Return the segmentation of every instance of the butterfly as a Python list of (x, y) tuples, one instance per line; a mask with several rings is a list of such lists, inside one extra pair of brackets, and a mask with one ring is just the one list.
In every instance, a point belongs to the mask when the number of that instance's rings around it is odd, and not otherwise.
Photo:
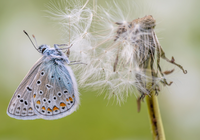
[[(77, 85), (75, 77), (72, 70), (68, 65), (72, 64), (67, 57), (58, 46), (63, 46), (61, 45), (54, 44), (54, 48), (50, 48), (50, 46), (46, 45), (42, 45), (37, 48), (34, 46), (42, 56), (34, 65), (22, 81), (17, 89), (14, 94), (10, 102), (7, 110), (7, 114), (12, 118), (25, 120), (40, 119), (38, 118), (49, 120), (58, 119), (66, 116), (74, 112), (77, 108), (80, 102), (79, 99), (79, 94)], [(24, 31), (29, 38), (31, 40), (27, 33)]]

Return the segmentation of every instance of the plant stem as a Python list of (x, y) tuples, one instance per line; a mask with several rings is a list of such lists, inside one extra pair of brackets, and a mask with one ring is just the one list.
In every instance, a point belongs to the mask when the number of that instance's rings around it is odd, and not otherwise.
[(155, 95), (155, 91), (152, 91), (151, 94), (151, 96), (146, 96), (145, 99), (146, 97), (146, 101), (148, 109), (148, 110), (150, 121), (151, 128), (153, 137), (154, 140), (166, 140), (165, 137), (164, 129), (163, 126), (160, 112), (158, 103), (158, 99), (156, 98), (159, 98)]

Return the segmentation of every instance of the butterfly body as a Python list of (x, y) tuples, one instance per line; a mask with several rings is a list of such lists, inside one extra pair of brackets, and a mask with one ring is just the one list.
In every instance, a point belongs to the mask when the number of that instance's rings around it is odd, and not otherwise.
[(57, 45), (54, 45), (54, 48), (51, 48), (47, 45), (41, 45), (38, 50), (43, 56), (36, 63), (31, 69), (21, 83), (15, 92), (10, 102), (7, 110), (7, 114), (11, 117), (18, 119), (22, 119), (27, 120), (32, 119), (36, 119), (40, 118), (49, 120), (61, 118), (70, 114), (76, 110), (79, 104), (79, 94), (77, 85), (76, 80), (72, 71), (70, 67), (65, 64), (70, 64), (68, 57), (59, 49)]

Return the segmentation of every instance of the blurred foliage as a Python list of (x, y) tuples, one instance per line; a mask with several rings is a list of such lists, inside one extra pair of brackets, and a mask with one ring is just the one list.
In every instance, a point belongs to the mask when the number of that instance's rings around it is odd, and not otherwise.
[[(10, 1), (0, 0), (0, 18), (1, 16), (0, 29), (1, 32), (0, 37), (1, 49), (0, 62), (1, 68), (0, 79), (0, 105), (2, 108), (0, 111), (0, 140), (26, 140), (45, 139), (52, 140), (56, 139), (93, 140), (147, 140), (151, 139), (149, 120), (147, 113), (146, 105), (142, 102), (142, 109), (140, 113), (137, 113), (136, 100), (136, 96), (130, 96), (126, 102), (120, 106), (113, 103), (113, 100), (105, 100), (103, 95), (97, 96), (98, 93), (93, 93), (87, 90), (80, 89), (81, 97), (81, 104), (78, 110), (72, 114), (68, 116), (58, 120), (49, 121), (45, 120), (38, 120), (28, 121), (18, 120), (8, 117), (6, 113), (7, 106), (15, 90), (27, 72), (36, 61), (40, 55), (32, 46), (27, 37), (23, 34), (22, 30), (26, 30), (29, 33), (35, 35), (39, 44), (47, 44), (52, 45), (58, 43), (62, 43), (59, 38), (61, 37), (58, 26), (48, 18), (45, 12), (45, 4), (48, 4), (49, 0), (8, 0)], [(175, 1), (154, 0), (154, 5), (159, 16), (158, 25), (157, 27), (161, 30), (158, 35), (161, 44), (169, 57), (175, 56), (176, 61), (183, 65), (188, 71), (188, 75), (183, 75), (181, 71), (176, 72), (170, 77), (175, 83), (170, 87), (163, 87), (163, 90), (159, 96), (162, 117), (167, 139), (174, 140), (178, 139), (185, 140), (191, 139), (195, 140), (199, 139), (200, 120), (199, 83), (200, 76), (199, 71), (200, 66), (199, 63), (200, 57), (199, 53), (200, 49), (199, 45), (200, 43), (200, 13), (199, 9), (200, 1), (196, 0), (184, 1), (179, 0)], [(172, 65), (166, 65), (165, 69), (171, 69)], [(97, 1), (103, 6), (106, 1)]]

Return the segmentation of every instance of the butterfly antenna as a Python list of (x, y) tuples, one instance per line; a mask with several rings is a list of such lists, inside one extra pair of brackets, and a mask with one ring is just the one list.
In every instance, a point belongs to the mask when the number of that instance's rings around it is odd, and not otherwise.
[(36, 39), (35, 35), (32, 35), (33, 39), (34, 38), (37, 48), (38, 48), (37, 40)]
[[(38, 49), (33, 42), (28, 34), (24, 29), (23, 31), (27, 36), (36, 50), (38, 50)], [(38, 46), (37, 43), (37, 42), (34, 35), (33, 36), (33, 37), (35, 41), (37, 46)]]

